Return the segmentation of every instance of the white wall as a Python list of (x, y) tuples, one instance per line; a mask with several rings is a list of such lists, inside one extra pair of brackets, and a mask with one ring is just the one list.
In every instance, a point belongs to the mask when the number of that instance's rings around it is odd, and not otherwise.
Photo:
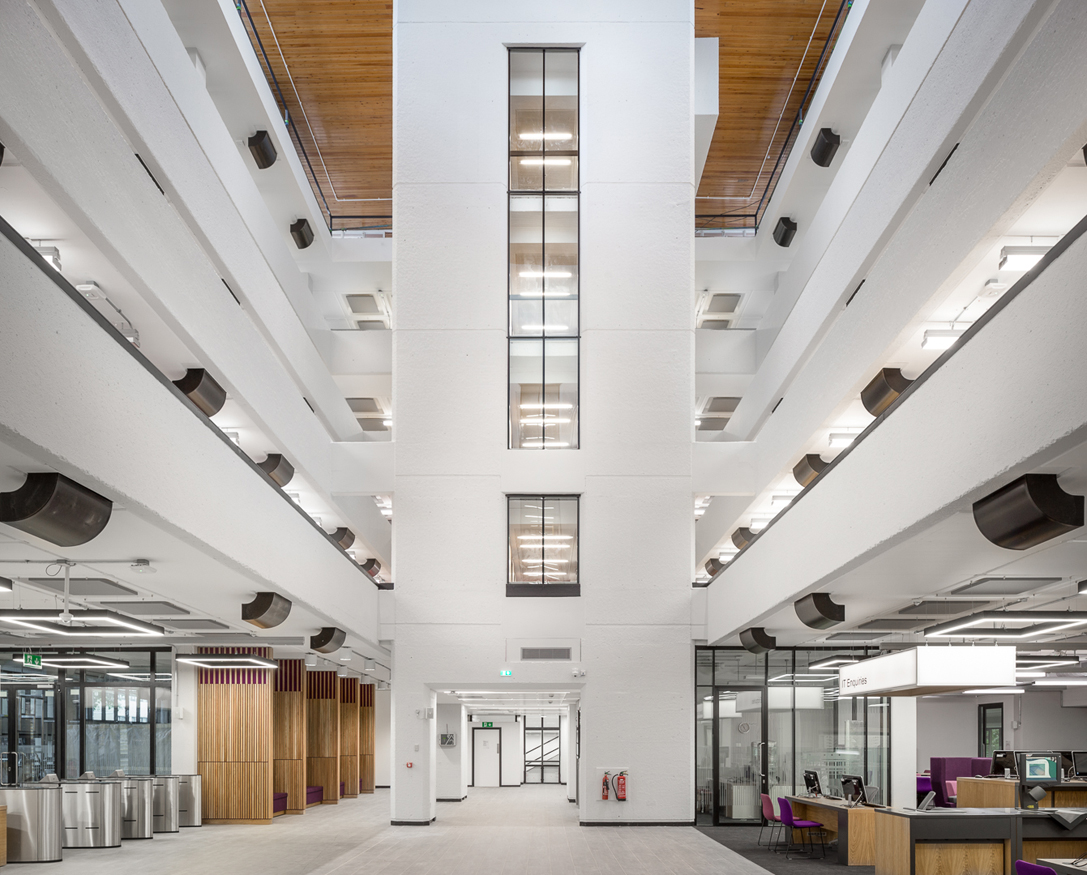
[(455, 734), (456, 743), (454, 747), (439, 747), (437, 753), (437, 799), (442, 800), (462, 800), (467, 794), (467, 785), (471, 774), (466, 772), (464, 767), (467, 760), (470, 769), (470, 756), (466, 756), (470, 739), (466, 738), (466, 712), (464, 706), (457, 704), (438, 704), (436, 709), (437, 731), (439, 735), (450, 732)]
[(174, 662), (173, 708), (171, 730), (171, 774), (197, 774), (197, 726), (198, 720), (196, 687), (196, 670), (194, 666), (181, 664)]
[[(1087, 710), (1081, 707), (1062, 708), (1060, 691), (1048, 692), (1029, 692), (1016, 696), (968, 696), (922, 697), (917, 702), (917, 770), (927, 770), (932, 756), (978, 756), (978, 705), (1000, 701), (1004, 707), (1004, 748), (1020, 750), (1087, 750)], [(1018, 729), (1012, 729), (1013, 721), (1021, 723)]]
[(390, 733), (391, 701), (391, 690), (375, 690), (375, 704), (374, 708), (375, 730), (374, 737), (375, 783), (377, 787), (390, 787), (391, 755)]

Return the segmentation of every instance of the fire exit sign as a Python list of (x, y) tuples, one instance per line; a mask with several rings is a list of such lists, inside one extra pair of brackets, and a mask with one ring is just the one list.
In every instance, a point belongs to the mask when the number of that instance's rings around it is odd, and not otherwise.
[(504, 677), (508, 677), (512, 676), (512, 670), (508, 669), (504, 669), (500, 671), (500, 676)]
[(24, 667), (42, 668), (42, 659), (40, 654), (23, 653), (23, 663)]
[(493, 728), (493, 722), (489, 721), (485, 721), (481, 723), (482, 728)]

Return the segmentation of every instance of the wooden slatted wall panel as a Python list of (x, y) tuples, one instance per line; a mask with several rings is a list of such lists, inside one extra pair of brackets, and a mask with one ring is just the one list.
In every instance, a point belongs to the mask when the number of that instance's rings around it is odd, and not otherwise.
[[(273, 735), (272, 681), (267, 670), (198, 669), (198, 771), (203, 777), (203, 813), (206, 822), (270, 822), (272, 814)], [(269, 648), (200, 648), (199, 653), (250, 653), (269, 658)]]
[(335, 672), (308, 672), (306, 678), (307, 695), (306, 710), (306, 743), (307, 747), (306, 776), (308, 786), (324, 786), (324, 804), (334, 804), (338, 802), (340, 777), (339, 706), (338, 678)]
[(299, 814), (305, 811), (306, 766), (306, 668), (303, 660), (279, 660), (280, 667), (276, 675), (273, 696), (274, 726), (274, 749), (273, 788), (275, 792), (284, 792), (288, 794), (287, 813)]
[(373, 793), (375, 786), (374, 755), (374, 696), (375, 686), (371, 684), (364, 684), (360, 686), (359, 747), (359, 769), (360, 793)]
[(360, 788), (359, 777), (359, 682), (357, 678), (340, 678), (340, 780), (345, 786), (344, 796), (354, 798), (358, 796)]

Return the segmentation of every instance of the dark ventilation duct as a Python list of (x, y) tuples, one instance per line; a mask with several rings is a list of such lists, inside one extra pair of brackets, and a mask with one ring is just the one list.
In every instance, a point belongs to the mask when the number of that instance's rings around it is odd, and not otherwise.
[(257, 465), (280, 487), (284, 487), (290, 482), (294, 475), (294, 469), (290, 462), (281, 454), (276, 453), (268, 455), (266, 459)]
[(750, 627), (738, 633), (742, 645), (748, 651), (756, 654), (765, 652), (776, 649), (776, 638), (768, 634), (763, 627)]
[(307, 249), (312, 243), (314, 239), (314, 235), (307, 219), (301, 218), (294, 222), (290, 227), (290, 233), (298, 249)]
[(845, 611), (844, 606), (833, 602), (829, 594), (816, 592), (794, 602), (794, 608), (798, 617), (806, 626), (816, 629), (827, 629), (845, 621)]
[(829, 167), (841, 143), (841, 138), (829, 128), (821, 128), (816, 137), (810, 153), (812, 160), (820, 167)]
[(360, 566), (366, 573), (372, 577), (376, 576), (380, 571), (382, 566), (378, 559), (374, 558), (367, 558)]
[(731, 539), (733, 543), (739, 550), (743, 549), (755, 539), (756, 535), (749, 527), (739, 527), (732, 534)]
[(783, 247), (789, 247), (797, 231), (797, 223), (790, 218), (786, 217), (780, 217), (773, 231), (773, 237), (776, 243)]
[(0, 164), (2, 164), (5, 150), (3, 145), (4, 144), (0, 143)]
[(992, 543), (1007, 549), (1025, 550), (1084, 525), (1084, 496), (1068, 494), (1059, 486), (1056, 474), (1026, 474), (973, 504), (973, 515), (978, 529)]
[(725, 566), (726, 563), (721, 562), (719, 558), (712, 557), (704, 563), (705, 571), (712, 577), (716, 576)]
[(346, 638), (346, 634), (344, 630), (334, 627), (325, 627), (316, 635), (310, 637), (310, 649), (323, 653), (331, 653), (341, 648)]
[(221, 410), (226, 400), (226, 391), (204, 368), (189, 368), (184, 378), (174, 381), (174, 385), (196, 405), (206, 416), (211, 417)]
[(292, 606), (292, 601), (275, 592), (258, 592), (253, 601), (242, 605), (241, 618), (259, 628), (266, 629), (275, 627), (283, 623), (289, 616)]
[(330, 536), (341, 548), (345, 550), (352, 546), (355, 540), (355, 534), (345, 527), (339, 527)]
[(900, 369), (894, 368), (883, 368), (877, 374), (861, 392), (861, 399), (864, 406), (871, 415), (878, 417), (910, 386), (913, 381), (903, 377)]
[(260, 130), (248, 139), (248, 146), (259, 169), (267, 169), (275, 163), (277, 156), (277, 152), (268, 131)]
[(111, 501), (64, 476), (56, 473), (30, 473), (21, 487), (15, 491), (0, 493), (0, 521), (58, 546), (69, 547), (85, 544), (101, 533), (110, 519), (112, 508)]
[(828, 467), (829, 462), (824, 461), (819, 454), (806, 454), (793, 468), (793, 476), (801, 487), (807, 487)]

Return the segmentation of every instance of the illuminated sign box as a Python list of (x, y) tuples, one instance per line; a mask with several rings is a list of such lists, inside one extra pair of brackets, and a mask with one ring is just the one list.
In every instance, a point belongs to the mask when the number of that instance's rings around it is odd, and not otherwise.
[(839, 676), (841, 697), (866, 696), (914, 696), (986, 687), (1007, 687), (1015, 685), (1015, 662), (1016, 648), (1012, 646), (991, 646), (981, 647), (965, 646), (929, 647), (925, 646), (891, 653), (840, 667)]

